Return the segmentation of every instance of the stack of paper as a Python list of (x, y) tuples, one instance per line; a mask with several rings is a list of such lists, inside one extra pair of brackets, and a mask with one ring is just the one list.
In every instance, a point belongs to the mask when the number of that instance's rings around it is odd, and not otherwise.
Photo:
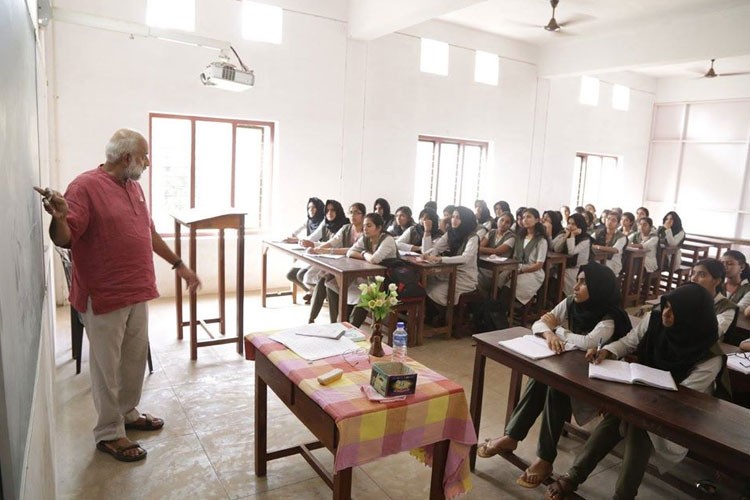
[(307, 325), (273, 334), (269, 338), (284, 345), (304, 359), (311, 361), (339, 355), (356, 350), (360, 347), (349, 339), (345, 333), (348, 329), (340, 323), (328, 325)]
[(677, 387), (673, 378), (669, 371), (661, 370), (636, 363), (628, 363), (624, 361), (619, 361), (607, 359), (595, 364), (589, 364), (589, 378), (594, 378), (628, 384), (637, 384), (646, 385), (669, 390), (677, 391)]

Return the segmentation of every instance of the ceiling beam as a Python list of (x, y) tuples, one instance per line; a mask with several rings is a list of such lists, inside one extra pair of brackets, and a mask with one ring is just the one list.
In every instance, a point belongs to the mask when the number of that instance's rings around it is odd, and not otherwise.
[(394, 32), (483, 1), (484, 0), (350, 0), (349, 4), (348, 27), (349, 36), (354, 39), (369, 41)]
[(750, 17), (750, 3), (738, 7), (687, 18), (665, 18), (625, 28), (609, 34), (589, 37), (570, 37), (545, 44), (540, 50), (539, 73), (540, 77), (556, 77), (627, 70), (662, 65), (750, 54), (750, 37), (747, 30), (747, 21)]

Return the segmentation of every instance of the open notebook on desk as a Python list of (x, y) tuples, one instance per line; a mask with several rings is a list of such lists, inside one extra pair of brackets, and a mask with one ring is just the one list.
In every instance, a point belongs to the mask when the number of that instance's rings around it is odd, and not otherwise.
[[(514, 338), (509, 340), (499, 341), (499, 344), (517, 353), (534, 360), (540, 359), (556, 355), (556, 352), (549, 348), (544, 338), (533, 335), (523, 335), (525, 336)], [(564, 351), (570, 351), (577, 348), (572, 344), (566, 343)]]
[(645, 385), (670, 390), (677, 391), (677, 387), (673, 378), (670, 372), (653, 368), (636, 363), (606, 359), (597, 364), (589, 364), (589, 378), (594, 378), (621, 383)]

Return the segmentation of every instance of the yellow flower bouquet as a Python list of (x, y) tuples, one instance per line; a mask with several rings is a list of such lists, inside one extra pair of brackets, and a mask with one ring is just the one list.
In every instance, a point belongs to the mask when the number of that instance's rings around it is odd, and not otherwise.
[(374, 282), (368, 279), (368, 283), (363, 283), (358, 286), (361, 293), (358, 304), (358, 306), (372, 312), (374, 322), (380, 322), (388, 316), (394, 306), (399, 302), (398, 298), (397, 287), (395, 283), (389, 284), (387, 290), (381, 290), (384, 276), (376, 276)]

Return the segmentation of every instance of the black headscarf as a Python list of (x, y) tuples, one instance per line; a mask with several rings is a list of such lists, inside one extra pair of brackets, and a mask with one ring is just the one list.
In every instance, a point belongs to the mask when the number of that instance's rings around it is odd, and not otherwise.
[(575, 236), (575, 241), (576, 245), (585, 240), (591, 240), (591, 238), (587, 231), (587, 223), (584, 216), (577, 213), (572, 213), (568, 219), (573, 219), (576, 226), (581, 229), (581, 233)]
[[(718, 328), (713, 297), (700, 284), (688, 283), (670, 292), (661, 296), (661, 306), (653, 310), (649, 319), (648, 329), (638, 346), (638, 363), (659, 369), (670, 371), (678, 383), (685, 379), (695, 364), (711, 356), (710, 348), (717, 342)], [(674, 323), (672, 327), (665, 327), (661, 320), (661, 311), (665, 308), (666, 301), (670, 303), (674, 316)]]
[(673, 236), (683, 230), (681, 219), (677, 213), (673, 211), (669, 211), (663, 218), (662, 225), (659, 229), (660, 236), (663, 234), (663, 225), (666, 221), (668, 216), (671, 215), (673, 220), (672, 226), (671, 228)]
[[(439, 227), (439, 217), (436, 210), (429, 208), (425, 208), (420, 212), (419, 217), (420, 221), (425, 215), (432, 223), (432, 228), (430, 233), (433, 240), (437, 237), (441, 235), (442, 233)], [(412, 231), (416, 232), (420, 242), (424, 235), (424, 227), (419, 221), (413, 227)]]
[(616, 277), (611, 269), (596, 262), (591, 262), (580, 267), (579, 274), (584, 273), (590, 299), (581, 303), (573, 301), (568, 314), (570, 328), (573, 332), (581, 334), (589, 333), (606, 315), (615, 322), (614, 334), (609, 341), (617, 340), (630, 331), (632, 327), (628, 314), (620, 306), (620, 288)]
[(312, 197), (308, 199), (307, 206), (312, 202), (316, 209), (316, 214), (311, 218), (308, 213), (307, 225), (306, 223), (308, 236), (317, 229), (320, 224), (325, 218), (325, 205), (322, 200), (316, 197)]
[(475, 214), (469, 207), (459, 206), (454, 209), (459, 213), (461, 223), (458, 228), (449, 227), (447, 231), (449, 247), (448, 255), (455, 256), (469, 236), (474, 237), (477, 225)]
[(383, 212), (382, 216), (384, 223), (384, 227), (388, 227), (394, 220), (394, 216), (391, 212), (391, 208), (389, 202), (383, 198), (377, 198), (373, 205), (373, 211), (377, 213), (376, 206), (379, 205), (382, 207)]
[(481, 205), (481, 207), (476, 207), (480, 209), (480, 211), (478, 217), (476, 217), (479, 224), (483, 224), (491, 220), (492, 219), (489, 208), (488, 208), (486, 204), (485, 205)]
[(551, 210), (543, 212), (543, 216), (546, 215), (549, 217), (552, 226), (551, 233), (551, 238), (555, 237), (563, 231), (562, 216), (559, 212)]
[(340, 228), (351, 221), (344, 215), (344, 210), (342, 206), (338, 201), (328, 199), (325, 204), (326, 210), (327, 210), (328, 205), (334, 205), (336, 212), (336, 218), (331, 221), (326, 218), (326, 223), (325, 221), (326, 229), (333, 234), (337, 233)]

